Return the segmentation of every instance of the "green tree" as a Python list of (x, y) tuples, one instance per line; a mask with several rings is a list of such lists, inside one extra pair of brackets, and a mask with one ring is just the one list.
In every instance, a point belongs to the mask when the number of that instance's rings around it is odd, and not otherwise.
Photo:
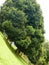
[(46, 62), (48, 65), (49, 59), (49, 41), (46, 41), (43, 45), (46, 51)]
[(15, 44), (18, 48), (18, 49), (28, 56), (29, 60), (33, 63), (36, 64), (40, 57), (41, 53), (41, 44), (44, 40), (44, 24), (43, 19), (42, 12), (40, 8), (39, 4), (37, 4), (36, 0), (7, 0), (4, 4), (2, 8), (1, 6), (0, 17), (0, 25), (1, 25), (0, 29), (1, 31), (6, 33), (8, 37), (9, 40), (10, 38), (10, 40), (15, 42)]

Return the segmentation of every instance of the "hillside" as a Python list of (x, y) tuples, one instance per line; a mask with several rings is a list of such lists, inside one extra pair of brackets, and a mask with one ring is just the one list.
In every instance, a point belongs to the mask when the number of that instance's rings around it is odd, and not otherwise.
[(11, 50), (10, 50), (5, 41), (3, 38), (3, 36), (0, 32), (0, 65), (27, 65), (27, 64), (21, 57), (15, 56)]

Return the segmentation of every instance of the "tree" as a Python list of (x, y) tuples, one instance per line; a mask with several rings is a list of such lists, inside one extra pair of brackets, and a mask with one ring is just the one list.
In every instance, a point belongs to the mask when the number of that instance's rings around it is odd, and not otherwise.
[(47, 65), (48, 65), (49, 61), (49, 41), (46, 41), (43, 45), (44, 49), (45, 47), (46, 53), (46, 61)]
[(18, 48), (18, 49), (28, 56), (29, 60), (33, 63), (36, 64), (40, 57), (41, 53), (41, 44), (44, 40), (44, 23), (41, 9), (40, 8), (39, 4), (37, 4), (36, 0), (8, 0), (4, 3), (3, 7), (1, 7), (0, 15), (0, 19), (1, 27), (0, 29), (1, 31), (6, 33), (8, 37), (9, 40), (10, 38), (10, 40), (15, 42), (15, 44)]
[(37, 65), (49, 65), (49, 41), (45, 40), (45, 41), (42, 45), (42, 53)]

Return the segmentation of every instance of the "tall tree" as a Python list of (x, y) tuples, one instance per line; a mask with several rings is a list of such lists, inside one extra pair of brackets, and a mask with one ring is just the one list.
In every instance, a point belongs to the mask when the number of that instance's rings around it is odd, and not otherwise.
[(36, 0), (7, 0), (4, 4), (2, 8), (1, 6), (0, 17), (0, 26), (1, 24), (0, 30), (3, 32), (5, 32), (10, 40), (15, 42), (15, 44), (18, 48), (19, 50), (20, 48), (20, 52), (21, 51), (28, 56), (29, 60), (33, 63), (34, 63), (35, 65), (40, 57), (41, 53), (41, 44), (44, 40), (44, 23), (41, 9), (40, 8), (39, 4), (37, 4)]

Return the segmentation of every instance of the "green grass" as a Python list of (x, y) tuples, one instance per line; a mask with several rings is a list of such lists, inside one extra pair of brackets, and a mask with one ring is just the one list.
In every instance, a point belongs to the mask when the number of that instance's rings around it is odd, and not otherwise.
[(2, 34), (0, 32), (0, 65), (27, 65), (27, 64), (21, 57), (16, 55), (10, 50), (9, 46), (7, 46), (7, 44), (4, 39)]

